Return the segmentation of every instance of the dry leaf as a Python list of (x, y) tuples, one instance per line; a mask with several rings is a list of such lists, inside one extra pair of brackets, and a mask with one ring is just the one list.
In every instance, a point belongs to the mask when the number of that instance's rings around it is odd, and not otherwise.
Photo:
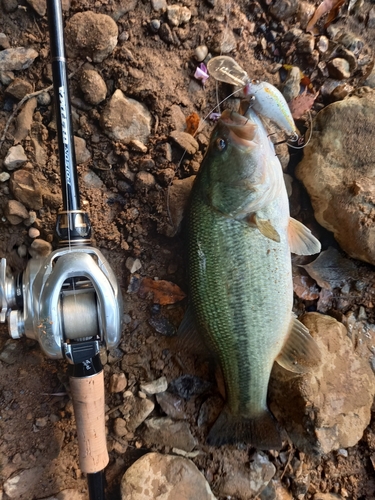
[(291, 100), (288, 104), (289, 107), (294, 120), (298, 120), (308, 111), (310, 111), (318, 94), (307, 93), (306, 89), (305, 92), (299, 95), (295, 98)]
[(194, 136), (196, 132), (198, 129), (200, 121), (199, 115), (197, 113), (193, 112), (193, 113), (189, 115), (186, 119), (186, 132), (191, 135)]
[(344, 0), (324, 0), (317, 8), (314, 14), (310, 20), (306, 28), (306, 31), (317, 35), (318, 31), (315, 27), (315, 25), (322, 16), (328, 12), (330, 13), (327, 20), (325, 27), (327, 27), (337, 15), (339, 9), (344, 2)]
[(354, 262), (341, 256), (341, 254), (335, 249), (329, 246), (329, 249), (322, 252), (317, 259), (309, 264), (300, 266), (318, 283), (318, 285), (322, 288), (329, 290), (339, 287), (349, 281), (357, 279), (358, 275), (358, 268)]
[(173, 304), (180, 301), (186, 297), (186, 295), (179, 286), (171, 282), (164, 280), (155, 280), (151, 278), (143, 278), (138, 291), (138, 295), (143, 298), (147, 296), (148, 294), (152, 294), (154, 303), (158, 304), (163, 305)]

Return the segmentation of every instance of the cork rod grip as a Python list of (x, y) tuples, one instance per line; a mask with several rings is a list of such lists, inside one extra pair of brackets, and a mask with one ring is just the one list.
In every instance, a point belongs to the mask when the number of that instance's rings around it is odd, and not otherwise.
[(77, 430), (79, 449), (79, 460), (81, 470), (86, 473), (95, 473), (104, 469), (109, 461), (106, 443), (105, 417), (104, 381), (103, 370), (97, 374), (86, 378), (80, 378), (70, 377), (70, 383)]

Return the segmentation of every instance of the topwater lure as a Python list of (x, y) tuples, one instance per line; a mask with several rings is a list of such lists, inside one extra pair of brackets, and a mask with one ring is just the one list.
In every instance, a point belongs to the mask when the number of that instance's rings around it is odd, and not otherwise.
[(245, 94), (253, 96), (251, 106), (256, 113), (269, 119), (273, 122), (287, 134), (290, 141), (294, 142), (299, 139), (299, 135), (289, 108), (287, 103), (281, 92), (275, 87), (267, 82), (262, 82), (255, 80), (251, 80), (246, 72), (234, 59), (229, 56), (218, 56), (213, 58), (208, 62), (207, 66), (209, 74), (219, 81), (235, 85), (244, 87)]

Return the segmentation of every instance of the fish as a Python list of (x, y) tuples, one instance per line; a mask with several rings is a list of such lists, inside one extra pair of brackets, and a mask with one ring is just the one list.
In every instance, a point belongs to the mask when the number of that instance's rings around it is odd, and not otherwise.
[(178, 332), (180, 336), (200, 339), (211, 352), (221, 368), (225, 384), (226, 401), (223, 410), (208, 433), (207, 443), (214, 446), (244, 442), (260, 449), (280, 449), (282, 442), (279, 425), (267, 406), (268, 384), (274, 360), (284, 367), (297, 373), (304, 373), (319, 364), (320, 351), (307, 329), (292, 313), (293, 295), (291, 252), (303, 255), (314, 254), (320, 252), (320, 243), (306, 226), (290, 217), (288, 199), (281, 166), (262, 122), (246, 100), (238, 112), (224, 110), (211, 135), (209, 144), (193, 186), (186, 215), (187, 269), (189, 292), (189, 305)]

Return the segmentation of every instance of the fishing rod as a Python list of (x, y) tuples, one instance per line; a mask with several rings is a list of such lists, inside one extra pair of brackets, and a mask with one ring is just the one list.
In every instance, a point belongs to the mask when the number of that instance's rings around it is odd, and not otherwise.
[(87, 476), (90, 500), (105, 500), (104, 470), (109, 461), (106, 443), (105, 422), (104, 378), (99, 353), (101, 348), (110, 349), (116, 347), (120, 341), (123, 310), (122, 296), (115, 275), (101, 252), (91, 245), (91, 225), (88, 213), (81, 211), (71, 112), (64, 44), (61, 0), (47, 0), (47, 6), (59, 152), (63, 208), (57, 215), (56, 230), (59, 247), (46, 257), (30, 259), (24, 272), (17, 275), (12, 274), (3, 258), (0, 263), (0, 322), (8, 322), (10, 336), (15, 339), (25, 336), (37, 341), (45, 355), (52, 359), (67, 359), (68, 369), (78, 439), (80, 468)]

